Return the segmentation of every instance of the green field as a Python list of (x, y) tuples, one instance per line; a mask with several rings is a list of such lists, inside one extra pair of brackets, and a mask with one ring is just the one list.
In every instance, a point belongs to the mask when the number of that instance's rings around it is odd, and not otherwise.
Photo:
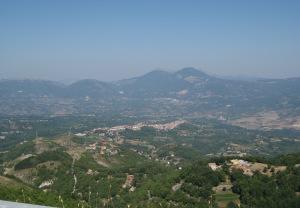
[(239, 195), (235, 194), (231, 192), (227, 191), (228, 192), (219, 193), (215, 194), (215, 198), (218, 205), (218, 207), (222, 208), (227, 206), (228, 203), (231, 202), (231, 201), (236, 203), (239, 204)]

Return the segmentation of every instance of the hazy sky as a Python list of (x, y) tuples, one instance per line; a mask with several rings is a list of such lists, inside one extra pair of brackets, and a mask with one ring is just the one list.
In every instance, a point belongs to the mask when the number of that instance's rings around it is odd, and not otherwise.
[(281, 77), (300, 76), (300, 0), (234, 0), (209, 0), (205, 1), (197, 0), (139, 0), (135, 1), (125, 0), (114, 0), (100, 1), (84, 0), (80, 1), (72, 0), (0, 0), (0, 78), (38, 78), (56, 80), (73, 80), (85, 78), (95, 78), (101, 80), (114, 80), (136, 76), (155, 69), (175, 70), (188, 66), (194, 66), (212, 74), (225, 75), (241, 75), (271, 77)]

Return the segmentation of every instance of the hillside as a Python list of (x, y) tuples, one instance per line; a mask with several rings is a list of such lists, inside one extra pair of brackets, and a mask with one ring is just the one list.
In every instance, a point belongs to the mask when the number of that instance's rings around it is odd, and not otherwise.
[[(60, 207), (94, 207), (145, 207), (149, 208), (164, 207), (185, 208), (196, 207), (207, 208), (211, 205), (221, 208), (241, 206), (264, 207), (265, 200), (274, 207), (299, 207), (299, 168), (300, 160), (299, 153), (300, 149), (299, 142), (300, 131), (290, 130), (271, 130), (267, 131), (251, 130), (226, 124), (220, 121), (206, 119), (174, 120), (144, 120), (116, 117), (105, 120), (98, 117), (88, 116), (70, 117), (11, 117), (0, 120), (1, 135), (6, 137), (0, 140), (0, 199), (14, 201)], [(278, 196), (284, 194), (286, 201), (281, 200)]]
[[(186, 208), (193, 207), (206, 208), (212, 205), (219, 208), (236, 207), (240, 206), (245, 207), (269, 207), (280, 208), (284, 207), (295, 208), (300, 206), (299, 194), (300, 190), (300, 172), (299, 167), (300, 159), (299, 154), (290, 154), (271, 158), (253, 157), (219, 157), (195, 159), (190, 158), (188, 162), (179, 168), (175, 164), (160, 160), (154, 160), (141, 154), (141, 150), (137, 151), (125, 146), (119, 141), (112, 141), (89, 136), (84, 138), (61, 136), (54, 140), (39, 139), (29, 143), (20, 145), (1, 156), (4, 161), (4, 171), (0, 177), (0, 199), (60, 207), (73, 208), (78, 204), (82, 207), (145, 207), (149, 208), (162, 207)], [(179, 157), (178, 152), (173, 150), (174, 157)], [(93, 149), (95, 143), (99, 142)]]

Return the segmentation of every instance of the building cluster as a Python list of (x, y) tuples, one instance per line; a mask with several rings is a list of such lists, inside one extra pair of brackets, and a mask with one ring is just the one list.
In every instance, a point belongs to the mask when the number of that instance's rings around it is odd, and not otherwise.
[(128, 190), (132, 192), (135, 191), (134, 181), (135, 179), (134, 175), (127, 175), (125, 182), (122, 186), (123, 189), (130, 189)]
[(15, 134), (19, 134), (23, 133), (23, 131), (17, 130), (12, 130), (8, 131), (4, 131), (0, 132), (0, 140), (4, 140), (8, 138), (9, 135)]
[(49, 179), (51, 180), (43, 181), (39, 186), (40, 189), (46, 188), (52, 185), (53, 185), (54, 181), (53, 179)]
[(86, 150), (93, 151), (98, 151), (99, 155), (104, 156), (104, 155), (109, 156), (113, 156), (118, 154), (119, 152), (119, 151), (118, 147), (111, 142), (101, 139), (102, 140), (86, 145), (85, 148)]
[[(119, 154), (120, 150), (119, 146), (124, 144), (128, 146), (129, 145), (131, 150), (144, 157), (150, 160), (153, 160), (161, 162), (167, 165), (175, 166), (179, 169), (181, 169), (182, 158), (175, 156), (174, 152), (169, 152), (169, 154), (163, 156), (159, 156), (158, 150), (154, 145), (150, 145), (148, 142), (137, 139), (124, 139), (121, 132), (127, 129), (135, 130), (139, 130), (143, 127), (151, 127), (161, 131), (173, 129), (186, 122), (183, 120), (178, 120), (163, 124), (149, 124), (141, 122), (137, 124), (131, 125), (121, 125), (112, 127), (98, 128), (92, 130), (74, 134), (77, 137), (81, 137), (87, 141), (84, 144), (86, 150), (91, 151), (97, 153), (97, 158), (103, 158), (103, 156), (113, 156)], [(88, 142), (88, 136), (99, 138), (94, 142)]]
[(251, 163), (247, 161), (243, 160), (234, 159), (230, 160), (231, 164), (231, 165), (230, 169), (233, 170), (240, 170), (244, 173), (243, 174), (251, 176), (254, 174), (252, 170), (251, 169)]
[(221, 169), (223, 167), (220, 165), (215, 164), (217, 163), (208, 163), (209, 168), (213, 170), (214, 171)]
[[(250, 162), (245, 160), (239, 159), (233, 159), (229, 161), (228, 160), (227, 164), (230, 168), (228, 169), (231, 171), (238, 170), (242, 171), (244, 175), (253, 176), (256, 172), (260, 172), (261, 174), (270, 175), (268, 176), (272, 175), (273, 171), (275, 173), (286, 170), (286, 166), (270, 166), (267, 164), (255, 162)], [(208, 166), (211, 170), (216, 171), (221, 169), (222, 167), (222, 165), (218, 165), (215, 163), (208, 163)]]
[(255, 174), (253, 173), (259, 172), (262, 174), (270, 176), (274, 173), (275, 173), (286, 170), (287, 167), (285, 166), (273, 166), (264, 163), (252, 162), (247, 161), (239, 159), (233, 159), (231, 160), (230, 161), (230, 170), (241, 170), (245, 175), (252, 176)]
[(122, 125), (110, 127), (111, 128), (106, 127), (102, 128), (98, 128), (94, 129), (87, 133), (93, 133), (91, 134), (99, 133), (97, 134), (102, 135), (109, 134), (114, 135), (119, 132), (128, 129), (136, 131), (139, 130), (144, 127), (150, 127), (154, 128), (158, 130), (169, 130), (173, 129), (182, 124), (186, 122), (185, 120), (177, 120), (175, 121), (163, 124), (150, 124), (143, 122), (131, 125)]

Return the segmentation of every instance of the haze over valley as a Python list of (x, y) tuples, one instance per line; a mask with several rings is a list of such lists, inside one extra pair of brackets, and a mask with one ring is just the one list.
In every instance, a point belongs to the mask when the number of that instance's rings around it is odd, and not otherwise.
[(194, 68), (184, 68), (173, 73), (164, 71), (156, 70), (138, 77), (114, 82), (104, 82), (92, 79), (80, 80), (69, 85), (51, 81), (37, 80), (0, 80), (1, 91), (0, 96), (1, 101), (0, 108), (0, 114), (8, 116), (22, 116), (26, 115), (47, 116), (67, 116), (71, 115), (96, 116), (112, 115), (117, 116), (144, 118), (165, 118), (169, 117), (180, 118), (212, 118), (236, 125), (253, 129), (266, 128), (285, 129), (300, 129), (299, 112), (300, 95), (298, 90), (300, 86), (300, 78), (274, 79), (262, 79), (249, 81), (224, 79), (211, 76)]

